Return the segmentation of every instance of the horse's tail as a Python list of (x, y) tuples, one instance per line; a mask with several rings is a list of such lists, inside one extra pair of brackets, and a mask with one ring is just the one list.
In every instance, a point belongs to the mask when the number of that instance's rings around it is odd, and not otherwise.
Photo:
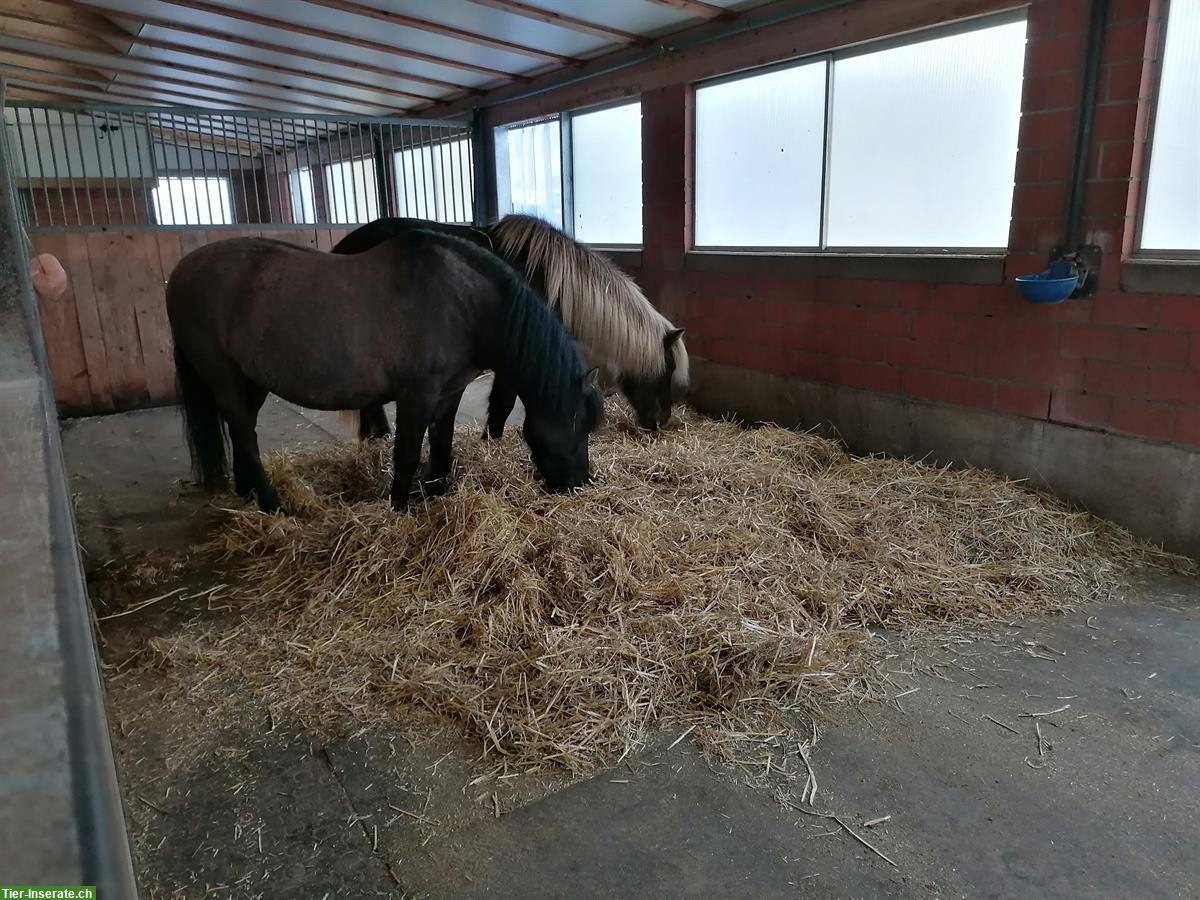
[(177, 381), (184, 421), (185, 432), (195, 479), (206, 488), (218, 489), (227, 484), (227, 456), (224, 425), (217, 407), (214, 394), (202, 377), (177, 347), (175, 353)]
[(358, 439), (362, 439), (361, 426), (361, 414), (359, 410), (343, 410), (338, 413), (339, 423), (346, 437), (351, 440)]

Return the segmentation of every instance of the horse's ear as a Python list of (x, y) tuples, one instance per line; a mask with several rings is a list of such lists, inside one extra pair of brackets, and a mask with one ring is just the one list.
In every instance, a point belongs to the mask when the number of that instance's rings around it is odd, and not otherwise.
[(600, 372), (598, 367), (590, 369), (584, 376), (582, 383), (583, 392), (586, 394), (599, 387), (600, 381)]
[(685, 330), (681, 328), (674, 328), (665, 333), (663, 340), (664, 349), (669, 350), (684, 336)]

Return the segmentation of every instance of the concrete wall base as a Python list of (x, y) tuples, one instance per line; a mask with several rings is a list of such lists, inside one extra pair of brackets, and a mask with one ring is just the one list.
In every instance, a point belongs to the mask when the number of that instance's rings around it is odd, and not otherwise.
[(940, 405), (693, 358), (691, 402), (706, 413), (805, 428), (833, 429), (854, 452), (875, 452), (983, 467), (1045, 488), (1174, 551), (1200, 558), (1200, 452), (1107, 433), (965, 407)]

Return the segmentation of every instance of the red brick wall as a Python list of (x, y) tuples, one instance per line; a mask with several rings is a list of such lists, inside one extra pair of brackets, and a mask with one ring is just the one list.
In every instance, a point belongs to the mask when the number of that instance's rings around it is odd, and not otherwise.
[[(665, 59), (645, 74), (643, 91), (643, 180), (645, 237), (641, 278), (650, 294), (687, 332), (691, 353), (710, 360), (810, 379), (1200, 447), (1200, 297), (1125, 292), (1119, 287), (1123, 253), (1132, 250), (1161, 12), (1159, 0), (1111, 0), (1084, 204), (1083, 238), (1105, 249), (1099, 293), (1092, 299), (1033, 307), (1018, 296), (1010, 278), (1045, 267), (1048, 249), (1065, 240), (1065, 215), (1090, 3), (1085, 0), (1035, 0), (1030, 4), (1026, 74), (1006, 283), (995, 286), (770, 275), (689, 271), (685, 263), (691, 220), (691, 89), (684, 79), (693, 75), (697, 62), (681, 53), (678, 82), (663, 86)], [(838, 41), (852, 43), (857, 21), (865, 34), (877, 25), (862, 3), (837, 12)], [(536, 98), (542, 113), (572, 107), (584, 96), (561, 91)], [(963, 5), (929, 0), (927, 25), (965, 11)], [(719, 44), (708, 49), (732, 70), (742, 67)], [(494, 121), (512, 119), (514, 109), (499, 107)], [(520, 112), (531, 113), (530, 101), (520, 102)]]

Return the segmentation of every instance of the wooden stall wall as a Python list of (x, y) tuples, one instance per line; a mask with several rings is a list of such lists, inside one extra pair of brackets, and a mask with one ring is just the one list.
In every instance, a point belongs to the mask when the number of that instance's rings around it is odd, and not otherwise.
[(328, 251), (349, 229), (197, 229), (193, 230), (36, 233), (31, 235), (32, 255), (51, 253), (59, 259), (68, 273), (68, 290), (58, 300), (38, 302), (58, 409), (62, 416), (90, 415), (167, 404), (176, 400), (171, 336), (165, 308), (165, 283), (176, 263), (189, 252), (209, 242), (235, 237), (262, 236)]

